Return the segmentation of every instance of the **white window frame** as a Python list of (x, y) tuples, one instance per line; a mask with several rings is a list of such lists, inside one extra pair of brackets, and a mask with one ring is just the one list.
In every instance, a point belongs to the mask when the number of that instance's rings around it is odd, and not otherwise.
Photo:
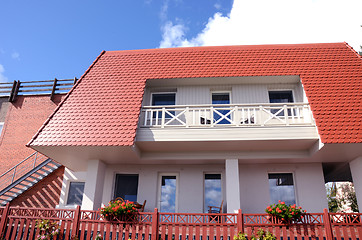
[[(150, 98), (149, 101), (149, 106), (154, 106), (152, 105), (153, 95), (156, 94), (175, 94), (175, 105), (177, 105), (177, 98), (176, 94), (178, 93), (174, 92), (166, 91), (168, 92), (151, 92)], [(172, 106), (171, 104), (170, 106)]]
[(176, 190), (175, 209), (175, 213), (178, 213), (178, 209), (179, 193), (179, 180), (180, 174), (176, 172), (161, 172), (163, 173), (158, 173), (158, 178), (157, 195), (157, 206), (160, 211), (161, 209), (161, 192), (162, 182), (162, 176), (176, 176)]
[(268, 89), (268, 99), (270, 104), (270, 101), (269, 92), (287, 91), (291, 91), (292, 93), (293, 102), (291, 103), (296, 103), (295, 98), (295, 89)]
[(205, 175), (208, 174), (220, 174), (221, 176), (221, 180), (220, 178), (221, 184), (221, 202), (224, 198), (224, 190), (223, 177), (223, 173), (221, 172), (203, 172), (203, 212), (204, 210), (206, 205), (205, 204)]
[(299, 205), (298, 200), (297, 190), (297, 186), (295, 176), (295, 172), (293, 171), (271, 171), (269, 172), (268, 170), (267, 175), (268, 183), (269, 199), (271, 204), (271, 198), (269, 184), (269, 174), (292, 174), (293, 181), (294, 193), (295, 201), (296, 205)]
[[(78, 206), (78, 205), (72, 204), (68, 204), (68, 200), (70, 189), (70, 187), (71, 183), (75, 182), (76, 183), (84, 183), (83, 197), (84, 197), (84, 193), (86, 182), (87, 181), (77, 180), (70, 180), (67, 182), (67, 186), (65, 199), (64, 206), (70, 207), (69, 206), (75, 207), (73, 206)], [(80, 205), (81, 206), (83, 202), (84, 199), (82, 197), (82, 203)]]
[[(296, 103), (295, 98), (295, 90), (293, 89), (268, 89), (268, 99), (270, 104), (270, 101), (269, 92), (278, 91), (290, 91), (292, 92), (292, 96), (293, 102), (292, 102), (288, 104), (295, 103)], [(284, 116), (277, 116), (280, 118), (287, 118)], [(288, 116), (288, 120), (290, 118), (294, 118), (292, 116)], [(280, 104), (282, 104), (281, 102)], [(294, 112), (295, 114), (295, 111)]]
[(217, 94), (220, 93), (228, 93), (229, 95), (229, 104), (232, 104), (232, 91), (230, 90), (220, 90), (216, 91), (210, 91), (211, 94), (210, 95), (211, 105), (212, 103), (212, 96), (215, 92)]

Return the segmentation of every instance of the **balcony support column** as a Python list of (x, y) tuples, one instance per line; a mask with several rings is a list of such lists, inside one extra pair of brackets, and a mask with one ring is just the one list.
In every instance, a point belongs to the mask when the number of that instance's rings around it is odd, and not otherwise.
[(240, 208), (240, 193), (239, 166), (238, 159), (226, 159), (225, 162), (226, 187), (226, 191), (227, 211), (229, 213), (237, 213)]
[(106, 166), (105, 163), (99, 160), (89, 160), (88, 163), (86, 175), (86, 179), (83, 196), (82, 206), (82, 210), (97, 210), (101, 206), (102, 200), (103, 191)]
[(357, 201), (359, 208), (359, 212), (362, 212), (362, 157), (358, 157), (349, 163), (353, 181), (354, 186), (356, 194)]

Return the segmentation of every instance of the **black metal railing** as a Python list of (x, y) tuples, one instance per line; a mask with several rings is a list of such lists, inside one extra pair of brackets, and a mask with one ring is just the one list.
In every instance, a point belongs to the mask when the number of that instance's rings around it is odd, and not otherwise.
[(78, 80), (77, 78), (69, 79), (58, 79), (56, 78), (52, 80), (28, 81), (23, 81), (15, 80), (12, 84), (11, 82), (7, 83), (0, 83), (0, 96), (9, 97), (9, 101), (11, 102), (15, 101), (18, 95), (50, 95), (51, 100), (53, 100), (55, 94), (63, 94), (68, 92)]

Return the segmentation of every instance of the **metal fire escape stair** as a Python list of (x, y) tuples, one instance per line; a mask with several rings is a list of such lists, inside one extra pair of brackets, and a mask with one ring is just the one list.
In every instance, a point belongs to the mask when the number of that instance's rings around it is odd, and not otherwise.
[(35, 152), (28, 157), (12, 168), (10, 169), (0, 176), (0, 189), (2, 189), (0, 192), (0, 207), (11, 201), (24, 192), (33, 186), (41, 180), (53, 172), (61, 166), (61, 165), (50, 159), (42, 155), (39, 158), (37, 152)]

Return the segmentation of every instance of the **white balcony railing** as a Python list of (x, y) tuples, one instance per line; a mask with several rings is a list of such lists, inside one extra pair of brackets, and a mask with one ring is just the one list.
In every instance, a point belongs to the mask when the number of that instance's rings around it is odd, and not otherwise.
[(172, 127), (227, 127), (231, 126), (238, 127), (267, 126), (309, 125), (314, 125), (312, 114), (310, 110), (309, 104), (303, 103), (296, 103), (274, 104), (268, 103), (266, 104), (235, 104), (213, 105), (198, 105), (154, 106), (146, 106), (142, 108), (140, 119), (140, 127), (157, 127), (161, 128)]

